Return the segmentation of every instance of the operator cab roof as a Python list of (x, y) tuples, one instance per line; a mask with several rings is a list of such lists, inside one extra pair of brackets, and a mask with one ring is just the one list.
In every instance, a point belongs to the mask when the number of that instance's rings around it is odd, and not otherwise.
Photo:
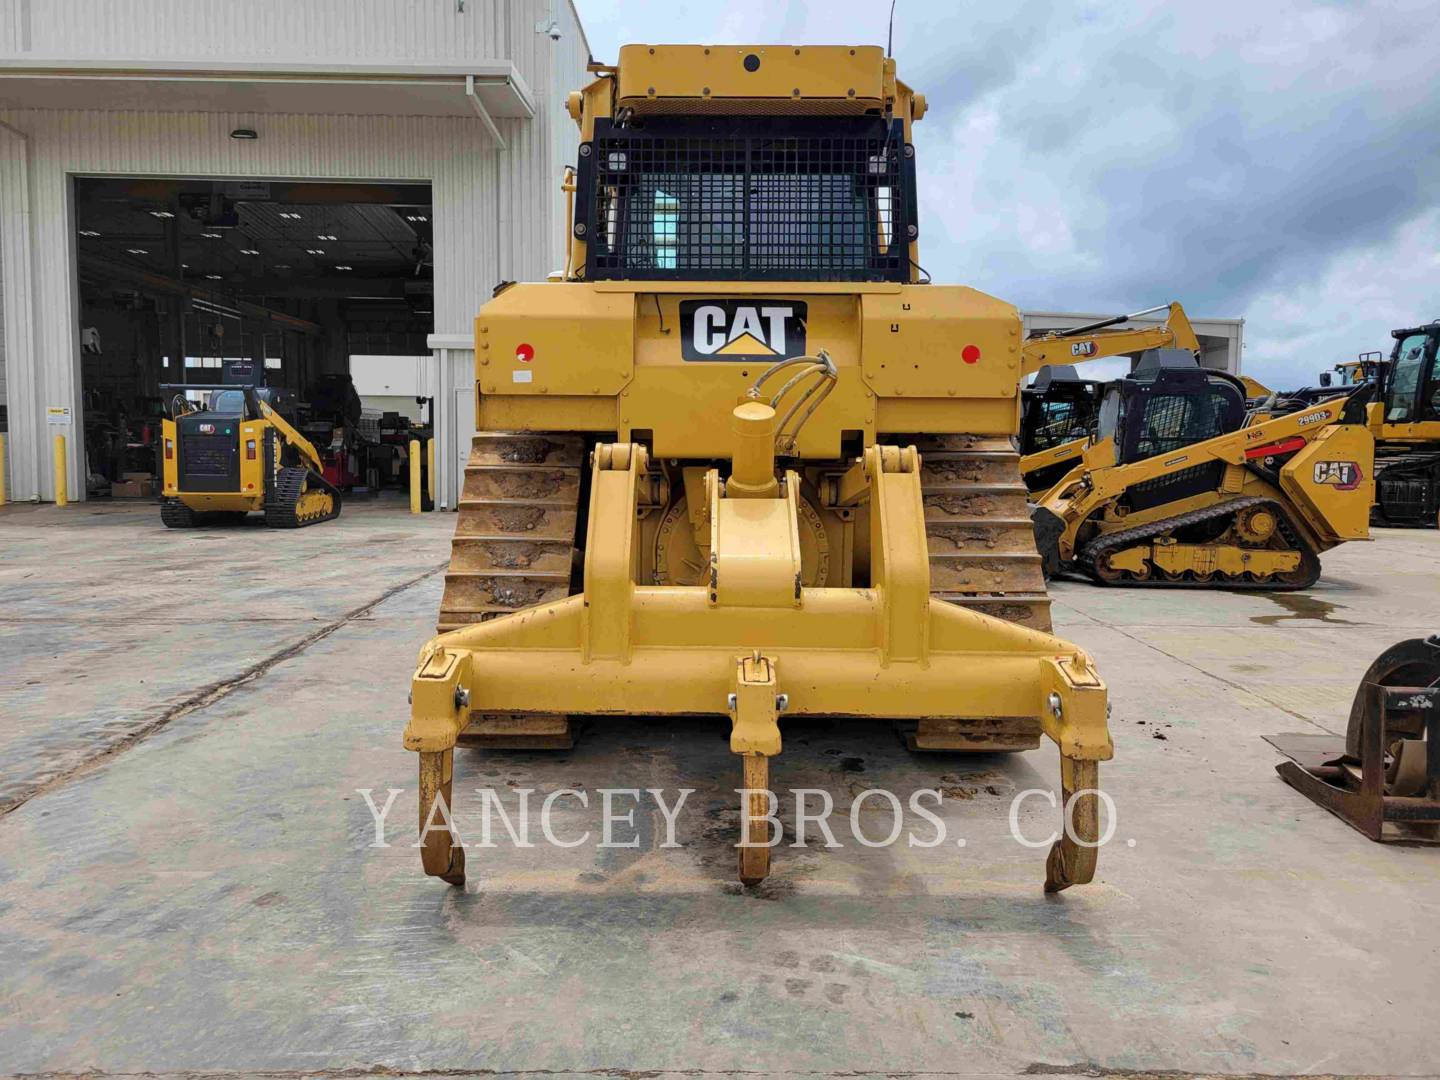
[(1144, 351), (1130, 377), (1136, 381), (1151, 382), (1155, 381), (1163, 370), (1198, 370), (1200, 366), (1191, 350), (1172, 348), (1157, 348)]

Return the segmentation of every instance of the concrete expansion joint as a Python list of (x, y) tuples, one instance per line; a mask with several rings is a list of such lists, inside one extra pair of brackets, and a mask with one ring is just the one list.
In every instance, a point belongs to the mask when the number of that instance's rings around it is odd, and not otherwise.
[[(37, 796), (64, 785), (162, 730), (174, 721), (225, 698), (238, 689), (257, 681), (276, 666), (295, 657), (350, 623), (363, 619), (386, 600), (445, 570), (448, 563), (441, 563), (388, 589), (307, 635), (300, 640), (273, 653), (230, 678), (207, 685), (164, 711), (152, 721), (69, 768), (0, 805), (0, 817), (7, 816)], [(83, 1075), (126, 1075), (87, 1073)], [(196, 1073), (175, 1075), (212, 1075)], [(323, 1075), (308, 1072), (303, 1075)], [(366, 1072), (351, 1075), (371, 1075)]]

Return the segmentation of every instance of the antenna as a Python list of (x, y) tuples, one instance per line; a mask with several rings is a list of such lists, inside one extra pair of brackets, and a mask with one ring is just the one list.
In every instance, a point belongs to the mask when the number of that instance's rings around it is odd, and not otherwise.
[(893, 34), (894, 16), (896, 0), (891, 0), (887, 34), (887, 42), (886, 57), (893, 57)]

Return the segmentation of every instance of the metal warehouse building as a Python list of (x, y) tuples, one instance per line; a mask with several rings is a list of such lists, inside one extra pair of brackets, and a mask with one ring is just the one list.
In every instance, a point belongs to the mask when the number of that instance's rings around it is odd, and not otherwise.
[[(404, 481), (401, 460), (412, 433), (434, 434), (436, 502), (453, 509), (474, 423), (472, 317), (499, 281), (541, 279), (563, 263), (563, 166), (574, 159), (575, 129), (564, 109), (565, 94), (586, 84), (589, 46), (567, 0), (133, 0), (0, 0), (0, 272), (3, 276), (3, 363), (0, 367), (0, 428), (8, 426), (7, 489), (14, 501), (55, 498), (55, 435), (64, 439), (69, 498), (126, 492), (128, 479), (153, 471), (158, 424), (176, 383), (213, 383), (226, 363), (261, 365), (270, 384), (305, 394), (337, 374), (352, 374), (362, 403), (397, 425), (391, 480)], [(1197, 322), (1207, 365), (1239, 370), (1240, 321)], [(1089, 316), (1027, 312), (1027, 330), (1077, 325)]]
[(588, 47), (574, 9), (563, 0), (163, 0), (108, 5), (82, 0), (10, 0), (0, 5), (0, 243), (3, 247), (3, 407), (8, 426), (8, 486), (11, 499), (53, 499), (52, 435), (65, 435), (71, 499), (153, 458), (153, 434), (169, 383), (197, 380), (228, 356), (263, 362), (275, 384), (299, 388), (357, 355), (410, 357), (419, 384), (400, 387), (400, 396), (422, 395), (436, 441), (438, 500), (451, 506), (473, 423), (472, 319), (498, 281), (542, 278), (563, 259), (561, 172), (573, 155), (574, 128), (563, 107), (565, 94), (585, 83)]

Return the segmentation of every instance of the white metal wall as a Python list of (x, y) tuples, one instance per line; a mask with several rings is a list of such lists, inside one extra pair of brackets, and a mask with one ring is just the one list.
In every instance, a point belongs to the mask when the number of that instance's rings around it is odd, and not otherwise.
[(47, 58), (209, 59), (357, 63), (453, 63), (476, 58), (511, 58), (531, 87), (543, 86), (544, 62), (539, 46), (549, 40), (536, 32), (536, 23), (554, 16), (562, 23), (578, 23), (569, 0), (349, 0), (97, 0), (0, 0), (0, 54), (25, 53)]
[[(510, 59), (533, 89), (536, 118), (496, 121), (509, 148), (497, 154), (479, 121), (467, 118), (29, 110), (0, 113), (0, 247), (4, 270), (3, 358), (9, 371), (11, 493), (18, 499), (53, 497), (49, 436), (61, 430), (70, 437), (70, 491), (84, 492), (79, 425), (45, 429), (46, 407), (67, 406), (79, 417), (80, 378), (71, 179), (76, 175), (156, 175), (226, 178), (428, 181), (432, 186), (434, 226), (435, 331), (450, 340), (471, 338), (474, 313), (499, 280), (540, 280), (564, 258), (558, 187), (561, 168), (574, 157), (575, 128), (564, 112), (564, 93), (583, 84), (587, 47), (569, 0), (467, 0), (462, 13), (454, 0), (255, 0), (240, 6), (224, 0), (137, 0), (123, 5), (77, 0), (0, 0), (0, 54), (53, 58), (242, 59), (240, 52), (269, 61), (457, 63), (470, 59)], [(436, 420), (456, 446), (467, 445), (474, 424), (453, 405), (460, 391), (473, 394), (473, 352), (450, 347), (437, 352), (447, 390)], [(452, 507), (460, 470), (441, 469), (441, 500)], [(254, 127), (262, 136), (251, 142), (228, 138), (234, 127)], [(558, 40), (542, 30), (553, 14), (560, 27)]]

